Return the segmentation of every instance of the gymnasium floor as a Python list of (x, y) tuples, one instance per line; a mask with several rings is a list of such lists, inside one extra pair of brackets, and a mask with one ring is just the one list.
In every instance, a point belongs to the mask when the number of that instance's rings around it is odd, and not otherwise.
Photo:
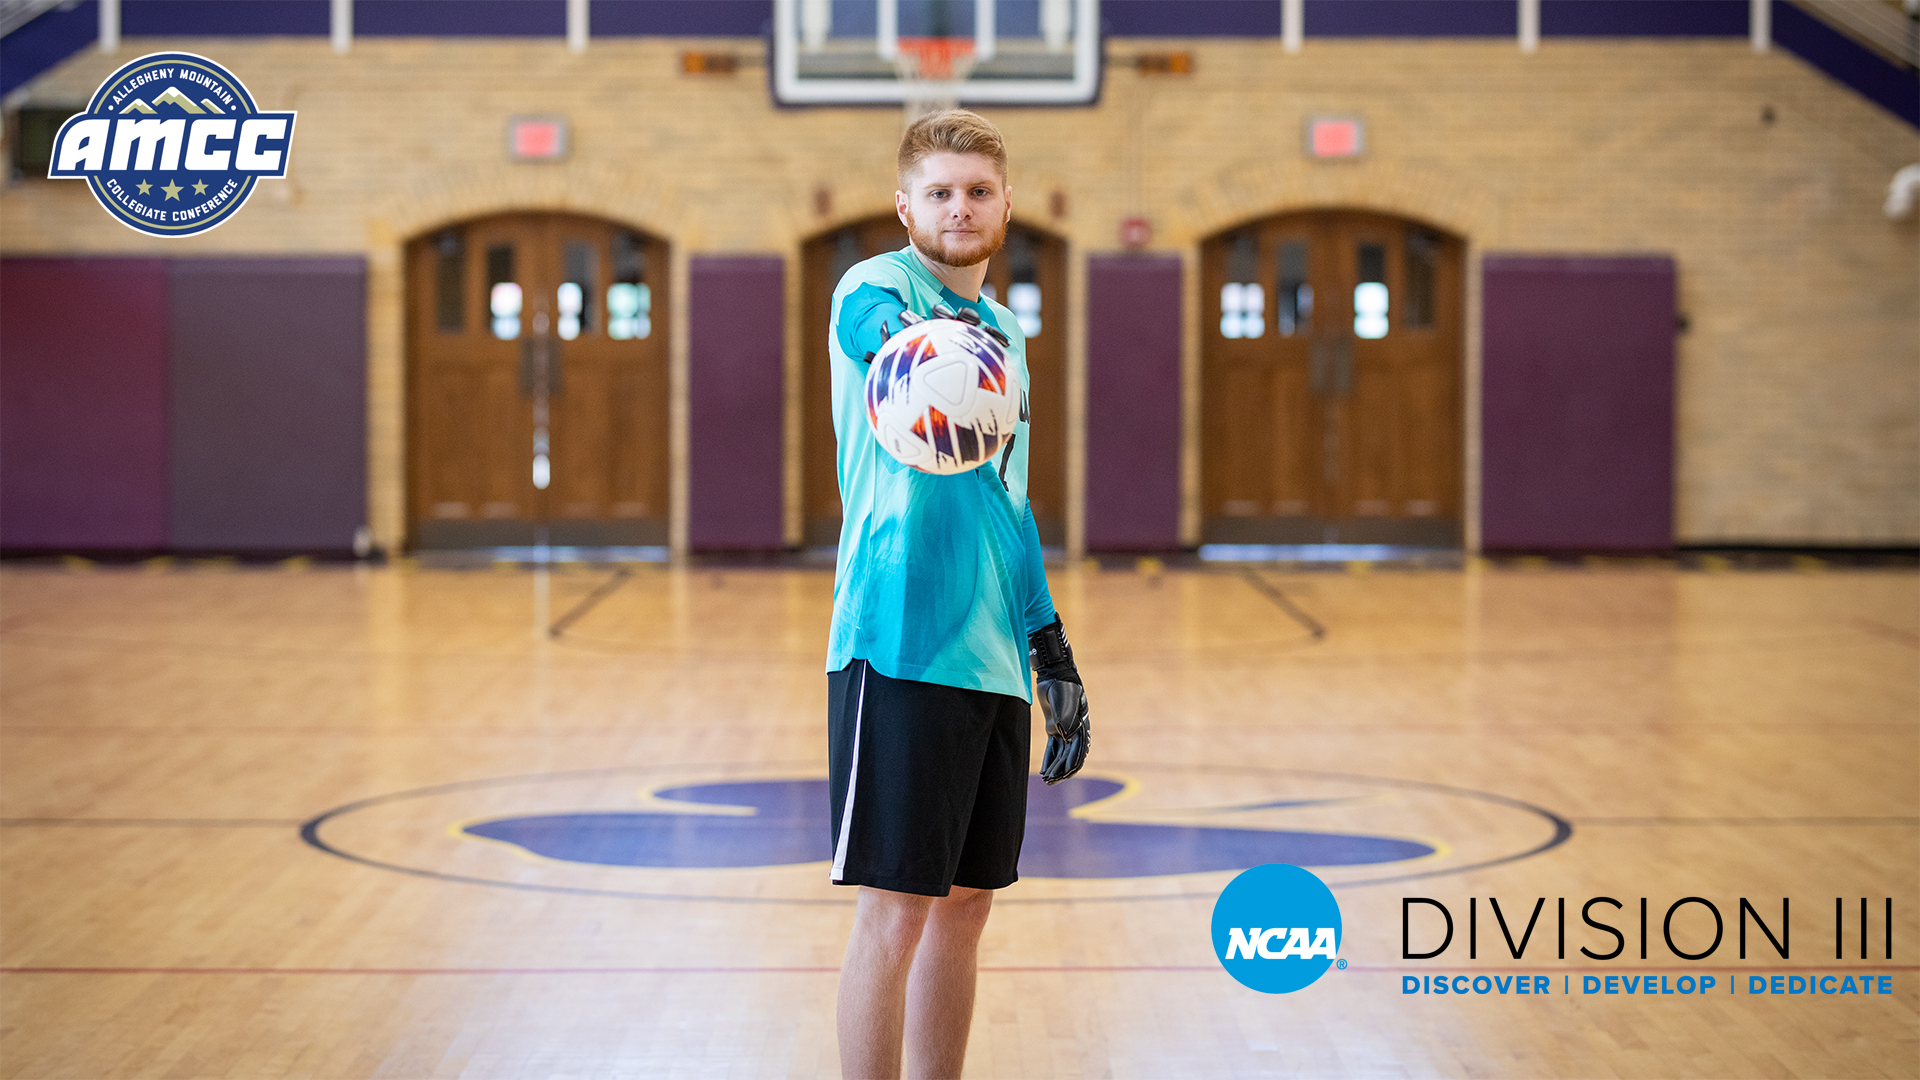
[[(1120, 566), (1053, 570), (1054, 590), (1088, 680), (1097, 740), (1085, 780), (1035, 800), (1025, 880), (1003, 893), (985, 942), (969, 1076), (1913, 1076), (1920, 1073), (1920, 579), (1909, 569), (1837, 569), (1714, 572), (1644, 564), (1318, 573)], [(4, 1077), (676, 1077), (837, 1075), (831, 1004), (851, 906), (820, 863), (825, 682), (819, 669), (832, 577), (813, 569), (237, 567), (183, 562), (160, 567), (8, 566), (0, 575), (0, 1069)], [(1212, 901), (1233, 871), (1208, 868), (1236, 843), (1304, 852), (1323, 841), (1356, 856), (1322, 869), (1344, 908), (1343, 969), (1283, 998), (1246, 991), (1222, 972), (1207, 943)], [(1658, 932), (1669, 904), (1707, 897), (1727, 919), (1725, 941), (1700, 962), (1675, 958)], [(1441, 900), (1460, 928), (1448, 953), (1429, 962), (1400, 959), (1401, 897)], [(1892, 995), (1748, 996), (1748, 977), (1791, 973), (1892, 975)], [(1405, 974), (1549, 975), (1549, 996), (1402, 994)], [(1718, 975), (1712, 995), (1580, 995), (1586, 975)], [(1579, 955), (1612, 944), (1576, 917), (1590, 896), (1617, 897), (1628, 949), (1612, 962)], [(1782, 896), (1793, 901), (1789, 962), (1751, 927), (1744, 961), (1733, 940), (1742, 896), (1777, 930)], [(1522, 914), (1549, 898), (1523, 960), (1508, 959), (1486, 899)], [(1712, 922), (1697, 903), (1673, 916), (1680, 947), (1703, 950)], [(1555, 957), (1554, 898), (1568, 898), (1567, 960)], [(1637, 898), (1654, 912), (1648, 960), (1638, 960)], [(1465, 956), (1467, 898), (1478, 897), (1478, 958)], [(1842, 960), (1833, 958), (1833, 898), (1847, 898)], [(1871, 898), (1866, 961), (1854, 939), (1860, 897)], [(1882, 956), (1884, 898), (1895, 899), (1891, 961)], [(1416, 949), (1437, 944), (1438, 924), (1415, 914)]]

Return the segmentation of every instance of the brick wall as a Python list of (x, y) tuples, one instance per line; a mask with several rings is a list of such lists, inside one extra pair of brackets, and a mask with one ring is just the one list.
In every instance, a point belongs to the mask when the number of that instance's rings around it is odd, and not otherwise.
[[(1784, 53), (1756, 56), (1739, 40), (1549, 41), (1525, 57), (1507, 40), (1312, 41), (1296, 56), (1269, 40), (1115, 41), (1116, 58), (1161, 47), (1193, 50), (1197, 74), (1146, 78), (1115, 62), (1097, 108), (998, 110), (1014, 154), (1015, 214), (1068, 237), (1075, 283), (1088, 253), (1114, 249), (1120, 219), (1144, 213), (1155, 225), (1154, 247), (1188, 259), (1186, 311), (1199, 311), (1194, 263), (1200, 238), (1267, 213), (1317, 206), (1361, 206), (1420, 218), (1466, 237), (1470, 252), (1671, 252), (1690, 331), (1679, 339), (1678, 536), (1683, 541), (1902, 543), (1920, 542), (1920, 229), (1880, 215), (1887, 180), (1917, 156), (1913, 129)], [(758, 58), (758, 41), (602, 40), (575, 56), (556, 41), (360, 39), (346, 56), (313, 39), (128, 39), (114, 57), (83, 52), (26, 88), (32, 102), (82, 102), (109, 71), (138, 53), (177, 47), (210, 55), (241, 76), (264, 107), (301, 111), (289, 179), (267, 182), (237, 219), (207, 235), (173, 242), (144, 238), (110, 220), (80, 183), (17, 182), (0, 193), (0, 253), (363, 253), (369, 261), (369, 516), (382, 543), (402, 532), (400, 249), (408, 237), (447, 221), (510, 209), (565, 208), (624, 220), (669, 239), (682, 286), (689, 252), (783, 253), (797, 281), (799, 243), (820, 230), (891, 208), (891, 161), (902, 118), (898, 109), (775, 110), (758, 67), (730, 77), (680, 75), (682, 48), (728, 48)], [(507, 162), (503, 124), (511, 113), (565, 113), (575, 153), (564, 165)], [(1307, 162), (1300, 153), (1300, 120), (1313, 112), (1360, 113), (1368, 122), (1369, 156), (1360, 162)], [(1197, 528), (1197, 413), (1190, 400), (1184, 471), (1187, 535)], [(1197, 319), (1187, 318), (1187, 385), (1197, 389)], [(1074, 327), (1071, 386), (1083, 386), (1085, 328)], [(684, 388), (685, 319), (675, 320), (678, 384)], [(1469, 376), (1477, 367), (1477, 336), (1468, 330)], [(1050, 214), (1053, 191), (1065, 192), (1066, 215)]]

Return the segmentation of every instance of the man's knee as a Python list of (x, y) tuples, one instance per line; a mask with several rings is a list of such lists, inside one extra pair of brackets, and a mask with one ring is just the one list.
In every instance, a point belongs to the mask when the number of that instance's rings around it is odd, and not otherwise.
[(943, 927), (954, 930), (969, 930), (976, 934), (983, 929), (990, 913), (994, 894), (992, 890), (976, 889), (954, 886), (948, 896), (935, 899), (930, 917), (939, 921)]
[(861, 931), (882, 943), (892, 951), (911, 951), (920, 937), (936, 898), (862, 886), (856, 919)]

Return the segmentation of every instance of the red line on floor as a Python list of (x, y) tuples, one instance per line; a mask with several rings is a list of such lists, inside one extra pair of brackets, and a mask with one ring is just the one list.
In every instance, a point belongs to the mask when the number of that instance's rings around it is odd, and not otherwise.
[[(262, 967), (106, 967), (14, 966), (0, 968), (0, 974), (170, 975), (260, 975), (265, 976), (320, 975), (426, 976), (433, 975), (634, 975), (657, 974), (806, 974), (839, 973), (839, 967), (671, 967), (521, 968), (284, 968)], [(1212, 965), (1113, 965), (1107, 966), (982, 966), (979, 971), (993, 973), (1052, 973), (1153, 971), (1170, 972), (1218, 970)]]
[[(652, 967), (454, 968), (353, 968), (0, 966), (0, 974), (316, 976), (324, 975), (405, 976), (472, 975), (811, 974), (839, 973), (839, 967), (813, 966), (771, 967), (666, 966)], [(1768, 967), (1737, 965), (1656, 966), (1639, 965), (1620, 968), (1479, 966), (1423, 967), (1353, 964), (1347, 970), (1369, 973), (1455, 974), (1616, 974), (1738, 972), (1758, 975), (1833, 972), (1867, 975), (1920, 971), (1920, 965), (1869, 964)], [(982, 973), (1049, 973), (1204, 972), (1221, 970), (1217, 965), (1010, 965), (979, 967)]]

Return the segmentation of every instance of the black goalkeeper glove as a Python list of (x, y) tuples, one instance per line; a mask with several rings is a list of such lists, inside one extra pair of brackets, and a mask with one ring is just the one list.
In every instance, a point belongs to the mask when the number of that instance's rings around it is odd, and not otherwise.
[(1090, 727), (1085, 691), (1077, 671), (1062, 622), (1057, 620), (1030, 634), (1028, 638), (1031, 662), (1037, 679), (1039, 700), (1045, 719), (1048, 739), (1042, 762), (1041, 777), (1049, 786), (1073, 775), (1084, 765), (1090, 744)]

